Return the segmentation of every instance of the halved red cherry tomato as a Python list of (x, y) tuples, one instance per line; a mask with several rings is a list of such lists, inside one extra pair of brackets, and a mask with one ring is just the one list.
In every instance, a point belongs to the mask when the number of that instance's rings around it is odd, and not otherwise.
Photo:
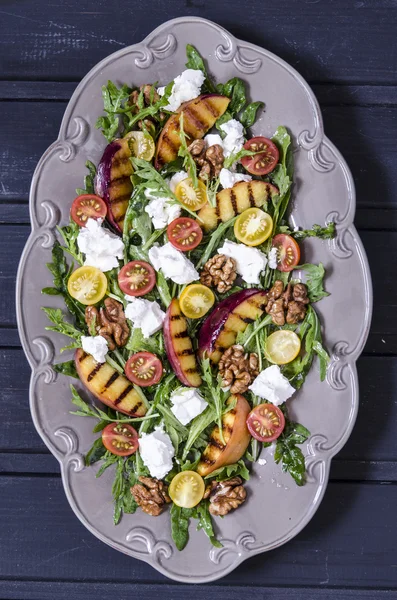
[(126, 294), (132, 296), (142, 296), (150, 292), (156, 284), (156, 275), (152, 266), (148, 263), (144, 261), (132, 261), (123, 266), (118, 275), (118, 281), (120, 289)]
[(241, 159), (241, 163), (248, 172), (255, 175), (265, 175), (273, 171), (279, 160), (279, 152), (277, 146), (269, 139), (261, 136), (257, 136), (247, 141), (244, 145), (244, 149), (260, 153), (250, 156), (246, 156)]
[(131, 425), (120, 422), (121, 423), (111, 423), (104, 428), (102, 432), (102, 440), (103, 444), (108, 451), (119, 456), (128, 456), (133, 454), (137, 450), (139, 445), (137, 432)]
[(174, 220), (168, 225), (167, 230), (168, 239), (173, 246), (179, 250), (185, 252), (196, 248), (201, 242), (203, 235), (202, 229), (194, 219), (187, 217), (181, 217)]
[(281, 410), (276, 406), (270, 403), (266, 403), (256, 406), (249, 414), (246, 423), (249, 431), (255, 439), (261, 442), (270, 442), (278, 438), (281, 434), (285, 426), (285, 417)]
[(277, 234), (272, 241), (272, 246), (277, 248), (277, 270), (284, 272), (290, 272), (299, 264), (300, 258), (300, 248), (297, 242), (290, 236), (286, 234)]
[(71, 217), (76, 224), (83, 228), (89, 218), (98, 219), (100, 218), (105, 219), (107, 212), (107, 207), (105, 202), (98, 196), (91, 194), (85, 194), (77, 197), (73, 202), (71, 208)]
[(130, 381), (142, 387), (145, 387), (156, 384), (160, 381), (163, 373), (163, 368), (160, 359), (155, 355), (149, 352), (142, 351), (131, 356), (128, 360), (125, 366), (125, 374)]

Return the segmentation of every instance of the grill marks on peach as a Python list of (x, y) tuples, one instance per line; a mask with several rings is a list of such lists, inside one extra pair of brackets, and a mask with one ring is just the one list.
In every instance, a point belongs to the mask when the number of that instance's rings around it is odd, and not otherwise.
[(174, 299), (169, 308), (169, 326), (171, 338), (172, 349), (184, 374), (188, 377), (190, 384), (194, 387), (198, 387), (202, 381), (198, 370), (196, 358), (191, 339), (188, 334), (187, 325), (187, 321), (181, 312), (179, 302)]

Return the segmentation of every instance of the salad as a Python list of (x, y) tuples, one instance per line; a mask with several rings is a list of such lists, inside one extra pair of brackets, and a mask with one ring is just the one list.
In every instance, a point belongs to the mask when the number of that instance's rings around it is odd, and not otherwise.
[(228, 515), (249, 500), (244, 483), (250, 478), (250, 467), (264, 451), (301, 487), (305, 482), (305, 458), (299, 446), (311, 435), (305, 426), (289, 419), (287, 402), (303, 385), (316, 356), (320, 379), (324, 381), (328, 361), (314, 304), (328, 295), (323, 286), (324, 265), (301, 264), (301, 243), (306, 237), (331, 238), (336, 234), (333, 222), (307, 230), (291, 229), (287, 217), (293, 183), (293, 161), (290, 133), (281, 125), (271, 138), (250, 135), (250, 129), (265, 107), (261, 101), (248, 103), (245, 83), (236, 77), (224, 83), (213, 83), (197, 50), (188, 44), (186, 69), (163, 88), (152, 82), (137, 88), (110, 82), (102, 89), (105, 115), (96, 122), (108, 142), (98, 166), (88, 160), (84, 186), (72, 203), (69, 224), (58, 228), (60, 241), (55, 242), (49, 267), (54, 283), (42, 293), (63, 296), (67, 311), (43, 307), (53, 330), (72, 339), (62, 350), (74, 349), (74, 359), (52, 365), (55, 371), (80, 380), (79, 389), (71, 384), (72, 415), (94, 418), (97, 438), (85, 457), (87, 467), (96, 464), (96, 478), (113, 469), (114, 524), (124, 515), (140, 510), (154, 517), (168, 509), (175, 546), (182, 551), (188, 540), (189, 522), (194, 519), (215, 546), (221, 545), (214, 532), (213, 517)]

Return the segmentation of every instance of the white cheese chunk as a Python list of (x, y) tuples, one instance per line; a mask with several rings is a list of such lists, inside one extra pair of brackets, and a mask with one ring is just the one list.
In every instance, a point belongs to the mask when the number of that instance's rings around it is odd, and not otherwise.
[(186, 425), (193, 419), (204, 411), (208, 404), (201, 395), (195, 388), (179, 388), (172, 393), (170, 398), (173, 405), (171, 410), (177, 419), (184, 425)]
[(220, 124), (220, 128), (226, 135), (222, 141), (225, 158), (240, 151), (242, 148), (245, 142), (243, 125), (235, 119), (231, 119), (221, 125)]
[[(169, 98), (168, 103), (163, 109), (174, 112), (179, 108), (182, 103), (193, 99), (200, 95), (201, 87), (204, 81), (205, 77), (201, 70), (187, 69), (174, 79), (174, 83), (171, 94)], [(157, 90), (160, 96), (163, 96), (165, 91), (165, 87), (161, 87)]]
[(237, 272), (245, 282), (256, 284), (260, 283), (259, 276), (262, 271), (266, 268), (267, 262), (267, 258), (265, 254), (256, 248), (250, 247), (227, 240), (225, 240), (222, 247), (218, 248), (217, 252), (233, 258), (236, 262)]
[(273, 365), (260, 372), (249, 388), (253, 393), (263, 399), (265, 399), (277, 406), (283, 403), (292, 396), (295, 390), (290, 384), (288, 380), (281, 372), (280, 368), (276, 365)]
[(95, 361), (99, 363), (103, 363), (106, 361), (106, 357), (108, 350), (108, 344), (105, 338), (99, 335), (97, 336), (81, 336), (82, 349), (88, 354), (92, 355)]
[(240, 181), (251, 181), (252, 179), (251, 175), (233, 172), (225, 168), (222, 168), (219, 175), (220, 179), (220, 183), (224, 189), (228, 188), (232, 188), (234, 184)]
[(156, 197), (151, 194), (149, 189), (145, 189), (145, 196), (150, 199), (150, 202), (146, 205), (145, 210), (150, 216), (155, 229), (162, 229), (164, 228), (181, 214), (181, 209), (179, 205), (169, 203), (170, 198), (162, 197)]
[(123, 259), (123, 253), (124, 245), (120, 237), (112, 233), (101, 226), (102, 221), (89, 218), (87, 221), (86, 226), (81, 229), (77, 237), (77, 244), (79, 249), (85, 256), (84, 265), (96, 267), (102, 271), (105, 272), (119, 266), (118, 259)]
[(204, 138), (207, 147), (210, 147), (214, 145), (219, 145), (223, 148), (223, 141), (220, 135), (218, 134), (207, 134)]
[(134, 327), (142, 329), (143, 338), (148, 338), (162, 328), (165, 317), (165, 313), (161, 309), (158, 303), (149, 301), (144, 299), (126, 295), (125, 297), (128, 302), (127, 306), (125, 309), (125, 316), (132, 322)]
[(277, 267), (277, 249), (278, 248), (274, 247), (269, 251), (268, 256), (268, 263), (270, 268), (272, 269), (276, 269)]
[(139, 440), (139, 449), (141, 457), (145, 465), (149, 470), (151, 476), (156, 478), (161, 479), (173, 468), (173, 459), (175, 451), (170, 438), (168, 434), (163, 430), (162, 426), (157, 426), (153, 432), (149, 434), (143, 433)]
[(164, 276), (178, 284), (187, 284), (199, 279), (199, 274), (190, 260), (181, 252), (174, 248), (170, 242), (169, 242), (162, 246), (154, 245), (149, 251), (149, 259), (156, 271), (161, 270)]
[(177, 172), (173, 175), (169, 181), (169, 186), (172, 192), (175, 193), (176, 186), (182, 181), (187, 178), (188, 178), (188, 174), (187, 172), (182, 170), (182, 171)]

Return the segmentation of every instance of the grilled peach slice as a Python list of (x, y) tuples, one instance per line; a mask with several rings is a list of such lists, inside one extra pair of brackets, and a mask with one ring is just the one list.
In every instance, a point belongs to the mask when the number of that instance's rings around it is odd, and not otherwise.
[(229, 105), (230, 99), (225, 96), (217, 94), (205, 94), (185, 103), (179, 108), (177, 112), (170, 116), (163, 129), (158, 141), (155, 162), (155, 166), (158, 170), (165, 164), (176, 159), (181, 142), (179, 135), (180, 131), (180, 117), (182, 111), (183, 113), (183, 128), (190, 141), (197, 139), (201, 139), (205, 134), (215, 123), (218, 118), (223, 115)]
[(133, 188), (130, 177), (134, 171), (130, 159), (132, 154), (127, 139), (117, 139), (107, 146), (98, 167), (95, 179), (95, 193), (99, 196), (104, 199), (108, 207), (107, 219), (117, 232), (121, 233), (123, 229), (125, 215), (129, 202)]
[(247, 182), (238, 182), (231, 188), (224, 189), (217, 193), (216, 208), (207, 204), (198, 212), (198, 216), (201, 220), (200, 225), (207, 231), (214, 229), (222, 222), (226, 222), (247, 209), (253, 207), (263, 207), (266, 211), (268, 197), (278, 194), (278, 189), (272, 184), (257, 180)]
[(216, 307), (203, 323), (199, 333), (198, 344), (200, 357), (206, 353), (213, 363), (218, 363), (222, 354), (226, 349), (235, 344), (238, 332), (242, 332), (246, 329), (247, 325), (253, 322), (264, 313), (267, 302), (267, 295), (265, 291), (253, 288), (240, 291), (231, 295), (217, 305)]
[(97, 363), (91, 355), (86, 353), (82, 349), (78, 349), (75, 354), (75, 362), (77, 371), (81, 381), (93, 395), (106, 405), (113, 409), (130, 416), (144, 416), (148, 408), (143, 398), (135, 389), (133, 385), (125, 376), (120, 374), (107, 363)]
[(174, 298), (171, 302), (166, 314), (163, 328), (165, 347), (168, 359), (179, 380), (185, 385), (191, 387), (199, 387), (202, 382), (198, 369), (197, 363), (191, 340), (188, 334), (187, 327), (187, 321), (180, 309), (179, 301)]
[(217, 469), (234, 463), (241, 459), (245, 452), (250, 441), (251, 437), (246, 425), (246, 420), (251, 409), (249, 404), (243, 395), (230, 396), (229, 403), (234, 397), (237, 401), (236, 406), (222, 417), (222, 422), (223, 442), (218, 425), (215, 427), (211, 433), (209, 442), (202, 455), (199, 463), (197, 467), (197, 471), (203, 478)]

